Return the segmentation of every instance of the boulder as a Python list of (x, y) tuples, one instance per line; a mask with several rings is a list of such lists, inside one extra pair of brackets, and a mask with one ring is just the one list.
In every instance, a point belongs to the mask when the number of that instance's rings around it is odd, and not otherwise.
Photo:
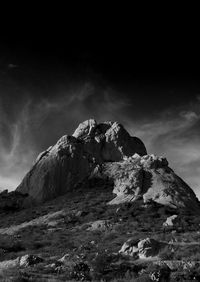
[(26, 267), (34, 265), (40, 263), (44, 261), (41, 257), (34, 255), (29, 254), (25, 255), (20, 258), (20, 262), (19, 263), (20, 267)]
[(148, 238), (141, 240), (138, 244), (139, 258), (143, 259), (144, 258), (157, 256), (161, 248), (161, 243), (154, 239)]
[(73, 136), (64, 135), (54, 146), (49, 147), (46, 151), (40, 153), (31, 169), (26, 175), (21, 183), (16, 190), (24, 194), (27, 193), (38, 203), (51, 199), (69, 192), (90, 175), (96, 165), (112, 161), (119, 161), (126, 157), (131, 156), (136, 153), (142, 155), (146, 154), (146, 150), (142, 141), (135, 137), (131, 137), (121, 124), (114, 122), (106, 122), (98, 124), (95, 120), (91, 119), (80, 124), (73, 134)]
[(101, 231), (105, 231), (107, 230), (112, 226), (108, 220), (98, 220), (96, 221), (95, 221), (89, 224), (90, 226), (86, 229), (89, 231), (94, 231), (98, 230)]
[(178, 221), (178, 215), (173, 215), (169, 217), (168, 217), (164, 223), (163, 224), (164, 227), (173, 227)]
[(131, 257), (138, 258), (145, 259), (145, 258), (157, 256), (159, 252), (163, 247), (167, 245), (168, 244), (164, 243), (158, 241), (154, 239), (148, 238), (141, 240), (136, 240), (131, 238), (124, 243), (119, 252), (120, 253), (124, 255), (133, 256)]
[(128, 240), (124, 243), (119, 251), (120, 254), (127, 255), (133, 257), (138, 258), (138, 251), (139, 253), (138, 244), (139, 240), (131, 239)]
[(80, 124), (79, 124), (78, 128), (74, 131), (73, 136), (76, 138), (80, 139), (84, 138), (88, 136), (90, 136), (94, 137), (95, 135), (95, 128), (97, 127), (97, 123), (94, 119), (90, 119), (85, 121)]
[(33, 255), (28, 254), (21, 257), (17, 257), (16, 259), (8, 260), (0, 262), (0, 273), (4, 271), (12, 268), (21, 267), (27, 267), (44, 261), (43, 260), (41, 257)]

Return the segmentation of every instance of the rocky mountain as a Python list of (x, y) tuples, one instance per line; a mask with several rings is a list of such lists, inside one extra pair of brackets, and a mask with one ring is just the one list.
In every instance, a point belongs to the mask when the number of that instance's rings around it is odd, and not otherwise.
[(25, 177), (17, 189), (17, 191), (24, 193), (28, 193), (32, 198), (38, 202), (43, 202), (63, 194), (77, 186), (81, 182), (87, 178), (92, 172), (96, 166), (108, 162), (122, 161), (124, 157), (131, 156), (136, 153), (140, 155), (146, 155), (146, 148), (139, 138), (130, 136), (123, 126), (116, 122), (106, 122), (98, 124), (95, 120), (89, 120), (80, 124), (72, 136), (66, 135), (61, 138), (55, 145), (49, 148), (38, 156), (34, 165)]
[(12, 192), (4, 191), (0, 193), (0, 281), (40, 281), (96, 281), (125, 282), (132, 281), (136, 282), (147, 281), (168, 282), (183, 281), (200, 281), (200, 244), (199, 240), (200, 228), (200, 210), (199, 202), (193, 191), (169, 166), (168, 162), (165, 158), (147, 154), (144, 144), (136, 137), (131, 137), (124, 127), (116, 122), (107, 122), (98, 124), (93, 120), (89, 120), (80, 124), (72, 136), (63, 136), (56, 144), (40, 154), (32, 167), (16, 190)]
[(175, 208), (184, 208), (199, 209), (199, 203), (192, 189), (179, 177), (174, 172), (168, 165), (168, 161), (164, 158), (153, 155), (148, 155), (145, 147), (143, 143), (139, 138), (130, 136), (123, 126), (116, 122), (109, 122), (97, 123), (95, 120), (91, 119), (80, 124), (72, 136), (66, 135), (61, 138), (55, 145), (50, 147), (38, 156), (33, 166), (17, 189), (18, 192), (29, 195), (35, 202), (43, 202), (64, 194), (74, 189), (83, 182), (93, 178), (108, 179), (113, 183), (113, 192), (117, 196), (108, 204), (119, 204), (125, 202), (133, 202), (140, 199), (144, 204), (152, 201)]
[(165, 158), (152, 155), (147, 155), (146, 149), (143, 143), (139, 138), (130, 136), (123, 126), (116, 122), (106, 122), (98, 124), (95, 120), (91, 119), (80, 124), (72, 136), (66, 135), (61, 138), (55, 145), (50, 147), (38, 156), (35, 163), (16, 190), (27, 194), (37, 202), (43, 202), (64, 194), (73, 189), (82, 182), (88, 179), (94, 178), (109, 179), (113, 182), (113, 193), (117, 195), (109, 204), (117, 204), (125, 202), (132, 202), (141, 199), (146, 203), (151, 200), (164, 205), (168, 205), (175, 208), (184, 207), (195, 209), (199, 208), (199, 203), (192, 189), (168, 167), (168, 162)]

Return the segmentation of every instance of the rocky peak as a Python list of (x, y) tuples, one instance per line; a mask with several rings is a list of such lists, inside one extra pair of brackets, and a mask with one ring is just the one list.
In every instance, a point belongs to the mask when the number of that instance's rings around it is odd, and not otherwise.
[(27, 193), (33, 198), (39, 202), (42, 202), (63, 194), (72, 189), (90, 175), (96, 166), (105, 162), (112, 162), (121, 161), (126, 157), (130, 157), (136, 153), (142, 156), (146, 154), (146, 149), (143, 143), (139, 138), (130, 136), (123, 126), (117, 122), (108, 122), (98, 123), (93, 119), (82, 122), (75, 131), (72, 136), (66, 135), (60, 138), (56, 144), (50, 147), (45, 151), (39, 154), (34, 165), (24, 178), (17, 190), (23, 193)]
[(147, 153), (144, 145), (140, 139), (135, 137), (131, 137), (127, 131), (126, 131), (122, 125), (117, 122), (113, 122), (109, 121), (97, 124), (97, 123), (94, 119), (90, 119), (80, 124), (73, 134), (74, 137), (81, 140), (85, 143), (85, 148), (90, 153), (94, 155), (98, 162), (117, 161), (122, 160), (126, 156), (131, 156), (135, 153), (138, 153), (140, 155), (144, 155)]
[(145, 204), (151, 201), (174, 208), (180, 208), (199, 209), (199, 203), (193, 190), (179, 177), (174, 172), (168, 165), (166, 158), (153, 155), (147, 155), (146, 149), (143, 143), (139, 138), (130, 136), (123, 126), (117, 122), (103, 122), (98, 124), (94, 119), (90, 119), (80, 124), (72, 136), (65, 135), (59, 139), (55, 145), (50, 147), (39, 155), (35, 164), (27, 174), (17, 189), (20, 193), (28, 193), (32, 198), (38, 202), (43, 202), (64, 194), (70, 191), (78, 186), (84, 188), (82, 184), (85, 180), (93, 178), (108, 179), (113, 183), (113, 193), (117, 196), (108, 204), (119, 204), (127, 202), (134, 202), (139, 200)]

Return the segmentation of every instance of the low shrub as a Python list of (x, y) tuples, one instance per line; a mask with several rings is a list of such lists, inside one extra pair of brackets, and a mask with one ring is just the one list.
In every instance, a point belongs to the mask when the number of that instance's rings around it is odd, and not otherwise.
[(159, 255), (160, 259), (163, 260), (169, 260), (173, 259), (173, 253), (170, 249), (169, 246), (166, 246), (166, 247), (160, 250)]
[(24, 251), (26, 249), (23, 243), (18, 239), (13, 238), (13, 236), (3, 235), (1, 235), (0, 238), (0, 249), (4, 250), (6, 252), (17, 252)]
[(78, 263), (73, 267), (73, 269), (70, 273), (70, 279), (75, 279), (77, 281), (91, 281), (90, 270), (89, 266), (85, 263), (82, 262)]

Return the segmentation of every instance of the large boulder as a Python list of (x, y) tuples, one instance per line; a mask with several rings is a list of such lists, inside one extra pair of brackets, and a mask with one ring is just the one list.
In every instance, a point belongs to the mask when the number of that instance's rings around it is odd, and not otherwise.
[(34, 265), (40, 263), (44, 261), (41, 257), (34, 255), (33, 255), (28, 254), (21, 257), (17, 257), (16, 259), (7, 260), (3, 261), (0, 262), (0, 274), (1, 274), (5, 271), (13, 268), (26, 267)]
[(40, 263), (44, 261), (41, 257), (40, 257), (36, 255), (29, 254), (25, 255), (20, 258), (20, 263), (19, 261), (20, 267), (26, 267), (34, 265)]
[(123, 126), (116, 122), (106, 122), (98, 124), (95, 120), (91, 119), (80, 124), (72, 136), (65, 135), (53, 146), (49, 147), (46, 151), (42, 152), (37, 158), (34, 165), (17, 188), (18, 191), (24, 194), (28, 193), (36, 202), (43, 202), (56, 197), (70, 191), (90, 175), (96, 166), (105, 162), (114, 162), (123, 160), (123, 158), (131, 156), (136, 153), (140, 155), (146, 155), (146, 150), (144, 144), (138, 138), (130, 136)]
[(144, 259), (151, 257), (154, 257), (158, 255), (161, 249), (167, 245), (166, 243), (160, 242), (154, 239), (150, 238), (148, 238), (140, 240), (136, 240), (131, 238), (132, 239), (129, 239), (124, 243), (119, 251), (120, 254), (127, 255), (135, 258), (135, 259), (139, 258)]
[(113, 181), (114, 187), (113, 192), (117, 196), (109, 204), (120, 204), (126, 202), (133, 202), (137, 200), (142, 200), (143, 203), (154, 202), (174, 208), (180, 208), (192, 210), (199, 210), (199, 202), (194, 192), (181, 178), (176, 175), (172, 169), (168, 166), (168, 162), (165, 158), (152, 155), (141, 156), (135, 153), (132, 157), (125, 157), (123, 161), (103, 164), (100, 169), (95, 169), (93, 173), (96, 177), (109, 178)]
[(138, 243), (139, 257), (141, 258), (145, 258), (157, 256), (163, 245), (162, 243), (154, 239), (150, 238), (147, 238), (142, 240)]
[(138, 258), (139, 249), (138, 248), (138, 244), (140, 240), (136, 240), (131, 238), (129, 239), (124, 243), (119, 251), (120, 254), (126, 255), (136, 258)]
[(169, 217), (168, 217), (164, 223), (163, 224), (164, 227), (172, 227), (177, 224), (180, 220), (178, 216), (179, 215), (173, 215)]

